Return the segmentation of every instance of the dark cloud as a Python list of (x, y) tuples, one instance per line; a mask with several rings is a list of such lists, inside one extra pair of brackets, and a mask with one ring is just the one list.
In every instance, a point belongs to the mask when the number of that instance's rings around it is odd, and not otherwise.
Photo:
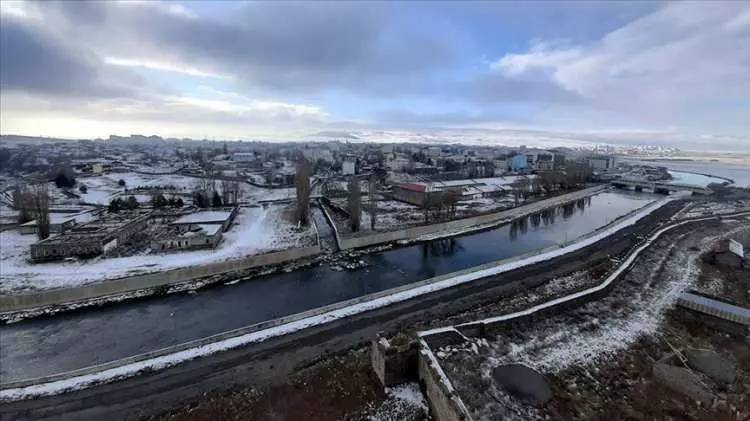
[(193, 19), (169, 10), (169, 5), (125, 5), (106, 2), (65, 2), (55, 4), (55, 14), (69, 33), (76, 33), (81, 43), (96, 33), (98, 43), (106, 45), (108, 55), (117, 56), (161, 58), (232, 75), (239, 82), (251, 87), (279, 90), (344, 88), (358, 90), (381, 84), (380, 79), (387, 80), (426, 72), (453, 63), (456, 47), (438, 34), (425, 35), (419, 28), (396, 27), (397, 18), (388, 4), (353, 3), (272, 2), (243, 5), (233, 16), (219, 20), (199, 16)]
[(129, 95), (130, 89), (103, 81), (99, 69), (100, 63), (94, 58), (40, 29), (12, 19), (3, 19), (0, 32), (0, 87), (4, 90), (12, 91), (19, 90), (32, 93), (40, 93), (57, 95), (94, 96), (108, 97)]

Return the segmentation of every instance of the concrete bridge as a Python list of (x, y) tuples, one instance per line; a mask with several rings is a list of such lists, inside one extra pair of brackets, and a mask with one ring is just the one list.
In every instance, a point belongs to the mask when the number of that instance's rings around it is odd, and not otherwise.
[(713, 193), (713, 191), (705, 187), (673, 183), (657, 182), (636, 180), (618, 179), (611, 182), (612, 185), (618, 188), (632, 188), (637, 191), (648, 190), (661, 194), (668, 194), (672, 192), (683, 191), (691, 191), (692, 193), (699, 194), (709, 195)]

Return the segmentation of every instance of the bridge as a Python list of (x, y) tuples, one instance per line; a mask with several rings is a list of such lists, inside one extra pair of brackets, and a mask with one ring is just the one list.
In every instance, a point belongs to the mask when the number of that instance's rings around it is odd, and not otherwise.
[(632, 188), (637, 191), (648, 190), (661, 194), (668, 194), (672, 192), (683, 191), (690, 191), (695, 194), (700, 194), (709, 195), (714, 192), (709, 188), (683, 184), (636, 180), (618, 179), (611, 182), (612, 185), (618, 188)]

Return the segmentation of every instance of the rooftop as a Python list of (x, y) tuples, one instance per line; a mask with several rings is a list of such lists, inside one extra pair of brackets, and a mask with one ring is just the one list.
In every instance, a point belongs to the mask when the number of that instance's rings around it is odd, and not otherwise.
[(183, 216), (172, 222), (172, 224), (192, 224), (215, 223), (222, 223), (228, 220), (231, 215), (231, 211), (200, 211), (202, 212), (197, 212)]

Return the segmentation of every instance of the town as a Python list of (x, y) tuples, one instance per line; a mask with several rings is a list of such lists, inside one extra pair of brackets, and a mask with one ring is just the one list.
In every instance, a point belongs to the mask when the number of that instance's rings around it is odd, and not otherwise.
[[(661, 289), (644, 287), (636, 300), (615, 288), (603, 299), (588, 298), (609, 285), (639, 252), (664, 231), (682, 246), (677, 258), (649, 257), (663, 263), (695, 265), (698, 256), (705, 260), (702, 271), (715, 271), (710, 284), (692, 280), (694, 292), (681, 294), (679, 305), (696, 314), (673, 315), (669, 326), (708, 324), (741, 339), (748, 320), (742, 305), (749, 303), (746, 295), (735, 296), (729, 282), (732, 267), (746, 273), (750, 192), (731, 177), (669, 168), (680, 151), (606, 147), (576, 148), (490, 147), (466, 145), (362, 142), (349, 138), (312, 142), (209, 141), (135, 135), (88, 141), (4, 136), (2, 149), (0, 317), (25, 332), (33, 320), (88, 309), (80, 318), (107, 308), (113, 330), (148, 329), (151, 333), (114, 349), (101, 348), (101, 334), (81, 342), (78, 328), (58, 339), (79, 353), (67, 362), (49, 347), (50, 364), (29, 366), (20, 343), (4, 333), (4, 369), (5, 389), (24, 397), (28, 377), (70, 376), (92, 364), (123, 361), (140, 349), (168, 346), (152, 355), (168, 357), (193, 343), (179, 344), (180, 338), (222, 341), (194, 335), (193, 330), (241, 338), (284, 327), (314, 331), (315, 318), (343, 311), (353, 315), (383, 312), (401, 302), (427, 303), (430, 296), (446, 294), (465, 283), (482, 291), (459, 293), (469, 301), (441, 300), (440, 317), (425, 319), (422, 311), (405, 310), (410, 334), (381, 323), (370, 347), (343, 345), (344, 356), (324, 360), (310, 372), (291, 375), (291, 379), (317, 385), (296, 393), (336, 401), (337, 395), (313, 378), (352, 378), (363, 395), (390, 393), (372, 415), (387, 419), (455, 419), (501, 413), (524, 418), (540, 418), (539, 404), (555, 415), (565, 413), (546, 379), (577, 361), (570, 354), (542, 357), (535, 348), (508, 357), (502, 332), (510, 326), (553, 339), (548, 330), (592, 329), (588, 341), (646, 331), (633, 317), (658, 318), (658, 314), (623, 313), (622, 307), (666, 311)], [(137, 308), (149, 305), (146, 297), (180, 297), (185, 293), (210, 300), (242, 317), (226, 319), (223, 311), (179, 313), (180, 304), (166, 316), (172, 323), (158, 323), (165, 315), (155, 311), (132, 327), (119, 314), (125, 302)], [(601, 312), (626, 321), (625, 327), (590, 326), (563, 312), (545, 324), (526, 318), (522, 309), (558, 314), (552, 303), (570, 300), (602, 306)], [(705, 403), (714, 399), (709, 388), (686, 383), (666, 353), (655, 374), (664, 387)], [(593, 356), (614, 352), (604, 345), (576, 344), (578, 332), (544, 346), (594, 346)], [(713, 359), (734, 380), (731, 364), (715, 354), (697, 354), (688, 347), (678, 358)], [(637, 284), (649, 279), (647, 263), (624, 275)], [(591, 411), (596, 402), (590, 391), (577, 395), (579, 411)], [(208, 413), (244, 398), (231, 397), (203, 402)], [(252, 399), (258, 405), (282, 392), (272, 388)], [(575, 264), (544, 265), (546, 259), (578, 259)], [(579, 372), (564, 372), (563, 382), (581, 381)], [(676, 236), (686, 224), (696, 225), (690, 237)], [(238, 306), (233, 295), (247, 296), (252, 307)], [(714, 234), (714, 218), (720, 218), (724, 234)], [(678, 278), (681, 269), (665, 266), (662, 271)], [(642, 349), (628, 356), (645, 365)], [(530, 268), (518, 280), (513, 265)], [(520, 282), (525, 286), (510, 296), (506, 289)], [(671, 338), (678, 347), (688, 346), (680, 336)], [(500, 287), (487, 283), (506, 276)], [(700, 245), (706, 234), (717, 240)], [(273, 288), (291, 294), (278, 297)], [(149, 339), (157, 331), (163, 340)]]
[(750, 108), (750, 1), (673, 2), (577, 1), (412, 1), (0, 0), (0, 421), (347, 421), (750, 420)]

